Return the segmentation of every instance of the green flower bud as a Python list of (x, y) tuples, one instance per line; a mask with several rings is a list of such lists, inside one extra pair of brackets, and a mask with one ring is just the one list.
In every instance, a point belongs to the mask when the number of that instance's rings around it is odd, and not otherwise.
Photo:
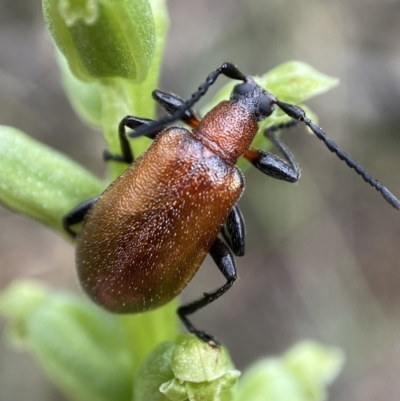
[(89, 81), (120, 77), (129, 79), (137, 83), (144, 81), (153, 55), (155, 43), (154, 24), (150, 5), (148, 0), (120, 0), (116, 1), (96, 0), (43, 0), (42, 3), (44, 15), (48, 28), (61, 52), (65, 55), (71, 70), (76, 77), (84, 81)]
[(288, 351), (282, 359), (284, 365), (293, 376), (303, 383), (303, 386), (307, 388), (309, 393), (317, 394), (316, 399), (324, 399), (325, 393), (325, 386), (329, 385), (339, 374), (343, 366), (345, 359), (344, 353), (340, 348), (334, 347), (326, 347), (312, 341), (304, 341), (297, 344)]
[(140, 369), (137, 378), (135, 389), (135, 400), (140, 401), (150, 400), (159, 401), (177, 401), (194, 400), (215, 401), (233, 399), (230, 390), (240, 376), (240, 372), (232, 368), (232, 364), (227, 351), (223, 348), (203, 342), (193, 335), (183, 335), (175, 342), (165, 342), (159, 345), (150, 355)]
[(289, 401), (323, 401), (327, 399), (327, 387), (339, 373), (343, 365), (344, 359), (343, 353), (340, 349), (332, 347), (326, 347), (310, 341), (304, 341), (296, 345), (280, 358), (267, 358), (256, 363), (245, 372), (239, 386), (235, 401)]

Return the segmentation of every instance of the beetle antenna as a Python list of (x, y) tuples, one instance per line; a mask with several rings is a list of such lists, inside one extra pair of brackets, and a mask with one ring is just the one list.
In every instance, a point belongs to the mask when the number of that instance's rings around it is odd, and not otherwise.
[(246, 81), (246, 76), (232, 63), (225, 62), (217, 69), (209, 74), (205, 81), (200, 85), (197, 91), (192, 94), (191, 98), (184, 103), (184, 105), (171, 115), (162, 118), (158, 120), (153, 124), (145, 126), (144, 125), (135, 129), (135, 136), (142, 135), (146, 136), (161, 130), (167, 125), (183, 118), (186, 112), (193, 107), (208, 90), (210, 86), (214, 84), (218, 77), (222, 74), (231, 79)]
[(297, 106), (276, 100), (276, 104), (282, 109), (282, 111), (292, 118), (302, 122), (311, 129), (312, 132), (321, 140), (322, 140), (329, 150), (335, 154), (351, 168), (364, 179), (364, 180), (378, 191), (390, 205), (396, 209), (400, 209), (400, 201), (385, 187), (376, 180), (360, 165), (343, 151), (338, 146), (334, 141), (328, 138), (321, 128), (320, 128), (309, 119), (301, 108)]

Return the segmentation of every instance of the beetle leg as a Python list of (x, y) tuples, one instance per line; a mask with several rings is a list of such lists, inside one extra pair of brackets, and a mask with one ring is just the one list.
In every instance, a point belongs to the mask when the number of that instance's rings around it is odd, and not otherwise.
[(193, 313), (214, 301), (217, 299), (230, 289), (237, 277), (236, 268), (233, 255), (225, 243), (221, 239), (216, 238), (211, 247), (209, 252), (217, 266), (226, 279), (227, 281), (223, 286), (210, 293), (205, 293), (204, 297), (178, 308), (177, 312), (184, 325), (185, 325), (189, 332), (194, 334), (201, 339), (207, 342), (212, 341), (217, 344), (220, 344), (218, 340), (202, 331), (197, 330), (188, 319), (187, 316)]
[[(176, 111), (185, 106), (185, 101), (177, 95), (156, 89), (152, 93), (152, 97), (170, 114), (174, 114)], [(197, 112), (191, 108), (186, 110), (181, 120), (192, 128), (197, 128), (200, 122), (200, 119)]]
[(300, 170), (291, 152), (281, 140), (276, 136), (274, 132), (279, 129), (285, 128), (289, 128), (296, 125), (297, 121), (291, 120), (289, 122), (273, 126), (265, 130), (265, 134), (278, 148), (285, 158), (283, 159), (273, 154), (257, 149), (250, 148), (242, 155), (259, 170), (263, 173), (274, 178), (293, 183), (299, 179), (300, 175)]
[(231, 211), (221, 231), (223, 237), (236, 256), (243, 256), (245, 252), (245, 226), (242, 214), (238, 206), (239, 205), (235, 205)]
[(77, 235), (71, 228), (72, 225), (82, 222), (92, 206), (96, 203), (99, 197), (95, 197), (81, 203), (78, 205), (66, 215), (62, 218), (62, 224), (65, 231), (75, 238)]
[[(116, 155), (112, 154), (106, 150), (103, 155), (104, 159), (109, 162), (109, 160), (131, 164), (134, 160), (133, 154), (128, 140), (128, 136), (125, 130), (125, 126), (134, 130), (134, 129), (140, 126), (146, 125), (148, 126), (154, 123), (156, 121), (149, 119), (136, 117), (128, 115), (122, 119), (119, 125), (118, 129), (119, 137), (121, 148), (122, 155)], [(136, 136), (135, 132), (129, 133), (129, 137), (133, 138), (140, 136), (145, 136), (153, 140), (156, 136), (164, 127), (158, 131), (154, 133), (148, 134), (139, 132)]]

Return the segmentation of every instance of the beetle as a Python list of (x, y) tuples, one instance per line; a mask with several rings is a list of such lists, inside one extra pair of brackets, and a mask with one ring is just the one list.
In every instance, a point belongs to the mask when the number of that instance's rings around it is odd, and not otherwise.
[[(76, 237), (76, 262), (79, 279), (84, 290), (94, 302), (115, 313), (132, 313), (148, 311), (165, 304), (179, 294), (192, 278), (209, 252), (226, 281), (224, 285), (199, 299), (178, 308), (177, 313), (188, 331), (205, 341), (219, 342), (214, 337), (194, 327), (188, 316), (223, 295), (233, 284), (237, 276), (234, 256), (244, 256), (245, 238), (244, 220), (237, 204), (244, 188), (243, 176), (235, 165), (241, 155), (260, 171), (268, 176), (288, 182), (296, 182), (301, 172), (292, 154), (274, 132), (302, 121), (335, 154), (374, 188), (396, 209), (400, 209), (400, 201), (344, 152), (316, 125), (309, 119), (300, 107), (280, 101), (230, 63), (225, 63), (212, 72), (187, 102), (171, 93), (154, 90), (152, 96), (170, 114), (156, 121), (127, 115), (120, 123), (118, 131), (121, 145), (121, 155), (105, 154), (105, 159), (128, 163), (129, 167), (99, 196), (79, 205), (63, 218), (63, 226), (69, 234)], [(234, 87), (229, 100), (222, 101), (201, 119), (192, 108), (221, 74), (231, 79), (242, 81)], [(277, 106), (292, 119), (288, 122), (270, 127), (264, 133), (281, 152), (283, 158), (262, 150), (251, 148), (251, 143), (258, 130), (258, 122), (270, 116)], [(145, 136), (154, 140), (148, 150), (135, 160), (127, 138)], [(191, 130), (181, 127), (167, 127), (176, 120), (182, 120)], [(82, 227), (78, 235), (70, 226), (83, 221)], [(126, 127), (135, 130), (127, 134)]]

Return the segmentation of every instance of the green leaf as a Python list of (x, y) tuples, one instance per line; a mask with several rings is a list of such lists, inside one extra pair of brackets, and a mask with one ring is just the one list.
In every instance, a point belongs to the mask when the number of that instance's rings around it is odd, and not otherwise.
[(297, 61), (292, 61), (283, 64), (271, 70), (261, 78), (261, 83), (267, 90), (275, 95), (280, 100), (291, 103), (299, 104), (314, 96), (321, 94), (338, 85), (339, 80), (321, 73), (312, 67), (305, 63)]
[(139, 83), (145, 79), (154, 51), (154, 25), (149, 0), (120, 0), (116, 1), (96, 0), (43, 0), (42, 4), (44, 16), (49, 30), (61, 52), (65, 55), (71, 70), (76, 77), (85, 81), (101, 80), (109, 78), (127, 78)]
[(114, 316), (87, 302), (70, 295), (52, 294), (39, 284), (28, 282), (18, 282), (10, 286), (0, 298), (0, 313), (7, 317), (9, 338), (15, 343), (28, 349), (34, 354), (47, 374), (68, 398), (75, 401), (128, 401), (132, 400), (133, 372), (134, 364), (128, 350), (126, 339)]
[(41, 222), (63, 233), (61, 218), (79, 203), (101, 193), (105, 185), (79, 165), (61, 154), (34, 140), (15, 128), (0, 125), (0, 202), (14, 211), (24, 214)]

